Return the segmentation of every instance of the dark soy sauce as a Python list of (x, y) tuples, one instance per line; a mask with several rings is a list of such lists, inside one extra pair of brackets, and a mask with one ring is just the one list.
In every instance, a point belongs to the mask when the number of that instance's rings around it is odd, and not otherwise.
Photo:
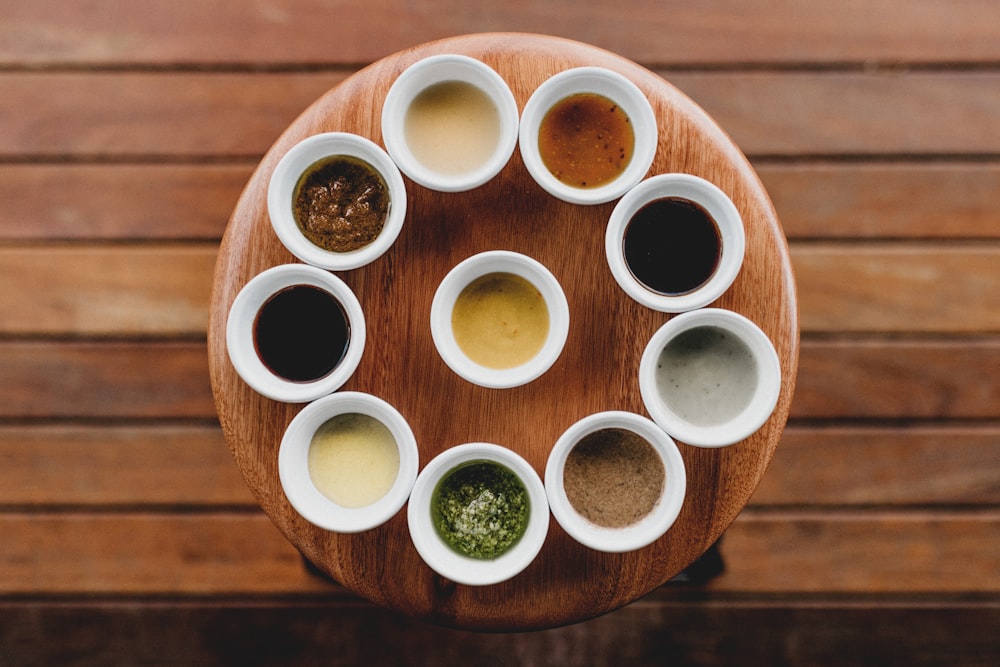
[(293, 382), (309, 382), (322, 378), (334, 370), (343, 358), (350, 338), (350, 327), (342, 306), (331, 293), (311, 285), (295, 285), (277, 292), (266, 301), (256, 316), (253, 331), (256, 352), (266, 367), (278, 376)]
[(717, 224), (703, 207), (689, 200), (676, 197), (666, 197), (649, 202), (632, 217), (626, 228), (623, 241), (623, 250), (626, 263), (634, 277), (650, 290), (660, 294), (673, 296), (688, 293), (704, 285), (716, 271), (721, 258), (721, 236)]

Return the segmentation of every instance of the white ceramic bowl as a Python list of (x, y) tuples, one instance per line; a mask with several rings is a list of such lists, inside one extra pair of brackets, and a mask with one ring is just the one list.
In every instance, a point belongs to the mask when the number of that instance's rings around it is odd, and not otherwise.
[[(229, 358), (240, 377), (257, 392), (274, 400), (293, 403), (308, 402), (337, 390), (355, 371), (362, 357), (366, 336), (366, 325), (361, 305), (352, 291), (343, 281), (327, 271), (303, 264), (287, 264), (270, 268), (251, 279), (238, 293), (230, 309), (227, 321), (226, 340)], [(273, 373), (261, 360), (256, 351), (254, 337), (254, 328), (257, 315), (264, 304), (276, 293), (295, 285), (311, 285), (327, 291), (339, 302), (348, 320), (350, 338), (344, 355), (332, 372), (314, 381), (308, 382), (291, 381)]]
[[(724, 309), (708, 308), (680, 314), (668, 321), (652, 336), (640, 360), (639, 377), (640, 390), (646, 408), (656, 423), (677, 440), (698, 447), (722, 447), (740, 442), (758, 430), (770, 416), (776, 406), (781, 384), (781, 370), (779, 360), (772, 342), (758, 326), (744, 316)], [(685, 417), (665, 399), (659, 387), (658, 376), (661, 353), (679, 335), (701, 327), (719, 328), (741, 341), (749, 351), (756, 379), (747, 399), (737, 401), (743, 407), (717, 423)], [(687, 389), (692, 391), (687, 396), (701, 396), (700, 403), (711, 406), (720, 405), (734, 385), (726, 370), (737, 366), (729, 362), (721, 372), (712, 362), (692, 361), (688, 367), (700, 370), (702, 379), (715, 376), (710, 383), (694, 381), (676, 385), (672, 391), (683, 392)]]
[[(600, 204), (618, 198), (642, 179), (650, 168), (657, 150), (658, 134), (657, 120), (651, 105), (644, 93), (629, 78), (610, 70), (597, 67), (578, 67), (557, 73), (542, 83), (529, 98), (522, 112), (519, 133), (519, 148), (526, 167), (537, 183), (550, 194), (562, 200), (577, 204)], [(557, 103), (570, 96), (584, 93), (596, 94), (610, 99), (622, 108), (630, 120), (635, 140), (633, 155), (625, 170), (615, 179), (597, 187), (587, 188), (571, 186), (557, 179), (545, 165), (539, 152), (539, 128), (548, 111)]]
[[(329, 132), (310, 136), (293, 146), (279, 161), (270, 178), (267, 196), (268, 212), (273, 229), (284, 246), (300, 260), (309, 264), (334, 271), (354, 269), (374, 261), (389, 249), (398, 237), (406, 215), (407, 197), (404, 182), (398, 168), (385, 151), (368, 139), (351, 133)], [(334, 156), (345, 156), (359, 159), (374, 168), (382, 178), (388, 189), (390, 201), (389, 209), (381, 231), (371, 243), (355, 250), (340, 252), (327, 250), (313, 243), (302, 234), (294, 215), (294, 199), (297, 185), (303, 173), (320, 160)]]
[[(402, 508), (408, 498), (417, 474), (419, 454), (416, 441), (407, 421), (393, 406), (373, 395), (357, 392), (342, 392), (323, 397), (308, 405), (291, 421), (284, 434), (278, 454), (279, 475), (284, 493), (295, 510), (311, 523), (327, 530), (342, 533), (354, 533), (371, 529), (389, 520)], [(394, 482), (386, 494), (376, 501), (363, 507), (344, 507), (331, 500), (316, 487), (309, 472), (308, 458), (311, 441), (318, 428), (331, 418), (348, 413), (356, 413), (370, 416), (386, 426), (394, 438), (399, 454), (399, 468)]]
[[(673, 440), (654, 422), (637, 414), (621, 411), (609, 411), (590, 415), (573, 424), (558, 440), (550, 453), (545, 472), (545, 486), (553, 516), (568, 534), (583, 545), (595, 550), (614, 553), (633, 551), (649, 545), (663, 535), (672, 526), (680, 511), (686, 495), (686, 471), (684, 462)], [(585, 436), (604, 429), (621, 429), (633, 432), (650, 443), (663, 463), (665, 474), (663, 494), (650, 513), (635, 523), (621, 527), (604, 527), (590, 521), (573, 507), (568, 498), (564, 485), (564, 467), (571, 451)]]
[[(522, 254), (508, 251), (497, 250), (484, 252), (468, 258), (454, 267), (441, 282), (433, 298), (431, 310), (431, 332), (437, 350), (447, 365), (460, 376), (477, 385), (493, 388), (508, 388), (523, 385), (539, 377), (553, 365), (561, 353), (569, 332), (569, 308), (565, 295), (557, 279), (544, 265)], [(539, 290), (548, 310), (549, 320), (549, 331), (540, 351), (529, 360), (512, 368), (491, 368), (475, 362), (464, 353), (456, 340), (452, 324), (452, 314), (458, 297), (465, 287), (478, 278), (491, 273), (510, 273), (522, 277)]]
[[(431, 460), (418, 476), (412, 490), (408, 506), (408, 521), (411, 538), (418, 552), (429, 567), (442, 576), (457, 583), (477, 586), (494, 584), (510, 579), (522, 571), (535, 559), (545, 540), (549, 524), (549, 511), (544, 487), (540, 478), (528, 462), (511, 450), (491, 443), (466, 443), (446, 450)], [(530, 505), (528, 525), (522, 537), (505, 553), (494, 559), (480, 559), (468, 557), (455, 551), (439, 536), (432, 517), (432, 505), (435, 489), (443, 477), (458, 466), (477, 461), (497, 462), (517, 475), (527, 491)]]
[[(654, 176), (640, 183), (622, 197), (613, 210), (606, 229), (605, 246), (607, 260), (615, 279), (624, 291), (644, 306), (663, 312), (682, 312), (705, 306), (720, 297), (732, 284), (741, 269), (745, 253), (745, 232), (741, 216), (731, 199), (719, 188), (705, 179), (687, 174), (673, 173)], [(625, 233), (632, 218), (647, 204), (663, 198), (678, 198), (698, 204), (713, 218), (720, 235), (721, 253), (718, 265), (709, 279), (693, 291), (672, 295), (655, 292), (637, 279), (628, 266), (623, 250)]]
[[(388, 152), (404, 174), (420, 185), (440, 192), (458, 192), (473, 189), (492, 179), (508, 162), (517, 143), (518, 110), (515, 98), (505, 80), (494, 70), (484, 63), (468, 56), (453, 54), (443, 54), (422, 59), (404, 70), (389, 89), (382, 108), (381, 125), (384, 143)], [(428, 167), (414, 154), (407, 140), (406, 127), (407, 114), (413, 101), (430, 86), (448, 82), (462, 82), (473, 86), (486, 94), (496, 108), (499, 118), (499, 133), (495, 148), (488, 158), (476, 167), (457, 173), (448, 173)]]

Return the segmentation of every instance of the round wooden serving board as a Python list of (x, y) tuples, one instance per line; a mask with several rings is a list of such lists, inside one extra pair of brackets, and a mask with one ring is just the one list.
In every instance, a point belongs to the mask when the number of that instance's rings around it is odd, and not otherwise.
[[(486, 34), (446, 39), (392, 55), (356, 73), (317, 100), (287, 130), (264, 157), (237, 204), (222, 243), (216, 271), (208, 340), (212, 384), (221, 423), (237, 464), (264, 511), (291, 542), (320, 569), (351, 590), (380, 605), (438, 623), (470, 629), (517, 630), (551, 627), (583, 620), (623, 606), (669, 580), (697, 558), (723, 533), (747, 502), (772, 457), (788, 415), (798, 361), (798, 330), (794, 284), (786, 241), (769, 198), (746, 158), (707, 114), (662, 78), (617, 55), (580, 43), (536, 35)], [(552, 519), (546, 543), (534, 563), (508, 582), (482, 587), (458, 585), (439, 577), (424, 564), (410, 541), (404, 509), (382, 527), (356, 535), (334, 534), (310, 525), (295, 512), (284, 497), (278, 477), (277, 454), (284, 428), (302, 406), (278, 403), (259, 396), (241, 380), (229, 362), (225, 346), (226, 317), (236, 294), (253, 276), (272, 266), (295, 261), (271, 230), (266, 209), (267, 181), (278, 159), (296, 142), (317, 132), (352, 131), (381, 145), (380, 112), (384, 97), (399, 73), (417, 60), (438, 53), (463, 53), (488, 63), (507, 80), (521, 108), (538, 84), (561, 70), (577, 66), (601, 66), (625, 74), (647, 94), (659, 119), (660, 139), (650, 174), (685, 171), (708, 179), (728, 193), (743, 216), (747, 237), (746, 260), (734, 286), (713, 305), (747, 315), (771, 337), (782, 363), (783, 381), (778, 405), (769, 421), (749, 439), (723, 449), (701, 449), (679, 443), (688, 473), (688, 494), (675, 525), (653, 545), (629, 554), (602, 554), (576, 544)], [(604, 256), (605, 225), (615, 202), (590, 207), (563, 203), (546, 194), (530, 177), (517, 151), (498, 177), (476, 190), (455, 194), (431, 192), (407, 180), (408, 210), (401, 236), (384, 256), (362, 269), (338, 273), (355, 291), (365, 312), (369, 336), (361, 364), (343, 389), (373, 393), (391, 403), (409, 420), (419, 445), (421, 468), (442, 450), (464, 442), (483, 441), (503, 445), (523, 455), (542, 476), (551, 446), (570, 424), (596, 411), (625, 410), (645, 415), (636, 374), (645, 343), (670, 315), (649, 310), (632, 301), (615, 283)], [(513, 250), (540, 260), (560, 280), (570, 305), (570, 333), (562, 356), (544, 376), (520, 388), (493, 391), (463, 381), (444, 365), (433, 344), (428, 321), (432, 297), (443, 276), (462, 259), (489, 249)]]

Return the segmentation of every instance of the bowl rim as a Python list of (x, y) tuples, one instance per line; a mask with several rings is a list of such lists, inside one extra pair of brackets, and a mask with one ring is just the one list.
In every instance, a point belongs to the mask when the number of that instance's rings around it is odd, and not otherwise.
[[(267, 209), (272, 228), (284, 247), (297, 258), (307, 264), (334, 271), (355, 269), (370, 263), (384, 254), (394, 244), (400, 233), (406, 217), (407, 199), (406, 187), (397, 165), (382, 148), (367, 138), (349, 132), (323, 132), (308, 136), (295, 144), (280, 158), (269, 179), (267, 193)], [(378, 172), (388, 188), (390, 204), (382, 230), (372, 242), (358, 249), (342, 252), (327, 250), (316, 245), (303, 235), (295, 219), (293, 201), (297, 185), (304, 172), (319, 161), (338, 156), (350, 157), (361, 160)]]
[[(491, 250), (475, 254), (461, 261), (450, 270), (439, 284), (433, 297), (430, 314), (432, 339), (441, 358), (460, 377), (479, 386), (504, 389), (524, 385), (538, 378), (550, 369), (560, 357), (568, 337), (570, 321), (569, 305), (560, 282), (544, 264), (526, 255), (508, 250)], [(541, 292), (549, 313), (549, 331), (542, 349), (531, 359), (515, 367), (499, 369), (483, 366), (468, 358), (458, 345), (451, 324), (451, 315), (458, 296), (465, 287), (476, 279), (492, 273), (513, 273), (527, 280)]]
[[(614, 207), (608, 221), (605, 237), (605, 254), (610, 269), (617, 283), (630, 297), (644, 306), (662, 312), (679, 313), (703, 307), (715, 301), (731, 287), (741, 270), (746, 252), (746, 235), (742, 217), (732, 200), (721, 188), (699, 176), (683, 173), (664, 173), (647, 178), (624, 195)], [(628, 266), (623, 250), (624, 236), (631, 220), (642, 207), (650, 202), (667, 197), (676, 197), (694, 202), (704, 208), (713, 219), (720, 233), (721, 253), (719, 264), (710, 278), (696, 289), (682, 294), (672, 295), (657, 293), (639, 281)]]
[[(609, 202), (621, 196), (640, 181), (648, 172), (656, 155), (659, 133), (658, 123), (650, 101), (643, 91), (627, 77), (613, 70), (595, 66), (581, 66), (560, 71), (544, 81), (533, 91), (522, 110), (518, 140), (518, 144), (525, 166), (536, 183), (551, 195), (563, 201), (583, 205), (594, 205)], [(544, 164), (538, 149), (538, 136), (541, 123), (548, 111), (558, 102), (572, 95), (581, 93), (595, 93), (611, 99), (624, 109), (630, 120), (635, 137), (633, 157), (625, 170), (614, 180), (594, 188), (577, 188), (559, 181)]]
[[(558, 438), (549, 455), (545, 471), (545, 485), (551, 511), (557, 522), (576, 541), (594, 550), (609, 553), (621, 553), (638, 550), (658, 540), (673, 526), (682, 508), (687, 492), (686, 466), (677, 445), (669, 435), (650, 419), (632, 412), (613, 410), (587, 415), (573, 424)], [(663, 494), (651, 512), (634, 524), (616, 528), (600, 526), (588, 520), (574, 509), (567, 496), (563, 482), (564, 467), (569, 454), (581, 439), (594, 432), (609, 428), (617, 428), (631, 431), (649, 442), (663, 463), (665, 472), (665, 482)]]
[[(229, 309), (226, 326), (226, 347), (230, 361), (240, 377), (256, 392), (273, 400), (289, 403), (305, 403), (335, 391), (345, 383), (359, 366), (366, 343), (366, 324), (363, 310), (355, 294), (343, 280), (325, 270), (305, 264), (284, 264), (272, 267), (256, 275), (241, 288)], [(339, 364), (327, 375), (310, 382), (296, 382), (280, 377), (267, 368), (256, 353), (253, 337), (253, 328), (257, 313), (267, 300), (280, 291), (296, 285), (310, 285), (327, 291), (339, 302), (348, 320), (350, 337), (345, 353)]]
[[(763, 426), (773, 413), (780, 393), (782, 377), (781, 367), (775, 347), (764, 331), (747, 317), (735, 312), (718, 308), (705, 308), (680, 314), (665, 323), (651, 337), (640, 359), (639, 374), (640, 393), (646, 409), (657, 424), (674, 438), (686, 444), (706, 448), (715, 448), (733, 445), (749, 437)], [(758, 384), (750, 403), (738, 414), (725, 423), (712, 426), (700, 426), (683, 419), (671, 410), (661, 398), (657, 389), (656, 370), (659, 355), (674, 337), (683, 332), (703, 326), (720, 327), (734, 334), (747, 345), (756, 361)]]
[[(498, 72), (481, 60), (462, 54), (445, 53), (425, 57), (408, 66), (395, 80), (388, 90), (381, 109), (381, 131), (386, 150), (403, 173), (417, 184), (429, 189), (442, 192), (460, 192), (470, 190), (487, 183), (507, 165), (517, 145), (519, 114), (516, 100), (507, 82)], [(489, 159), (478, 168), (462, 174), (444, 174), (424, 166), (411, 151), (406, 140), (405, 125), (407, 110), (414, 99), (425, 89), (435, 84), (449, 81), (458, 81), (471, 84), (486, 94), (496, 106), (500, 124), (500, 133), (496, 147)]]
[[(407, 509), (408, 522), (411, 539), (420, 556), (429, 567), (443, 577), (460, 584), (484, 586), (503, 582), (519, 574), (533, 562), (544, 544), (549, 526), (549, 508), (543, 482), (533, 467), (520, 455), (510, 449), (493, 443), (470, 442), (454, 446), (435, 456), (418, 475), (413, 487)], [(478, 461), (497, 463), (509, 469), (519, 477), (529, 496), (530, 512), (528, 524), (522, 537), (505, 553), (494, 559), (476, 559), (457, 553), (438, 536), (431, 514), (431, 502), (438, 483), (445, 475), (460, 465)]]

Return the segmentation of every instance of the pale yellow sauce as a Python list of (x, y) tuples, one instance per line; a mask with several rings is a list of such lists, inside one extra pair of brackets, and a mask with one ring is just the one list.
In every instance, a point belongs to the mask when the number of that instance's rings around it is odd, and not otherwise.
[(549, 314), (543, 297), (537, 288), (524, 278), (510, 273), (491, 273), (478, 278), (465, 287), (458, 297), (452, 312), (452, 327), (456, 342), (469, 359), (482, 366), (495, 369), (513, 368), (529, 361), (542, 349), (549, 332)]
[(471, 84), (459, 81), (446, 81), (429, 87), (416, 96), (406, 113), (404, 131), (407, 143), (415, 158), (430, 170), (447, 175), (455, 175), (470, 172), (484, 165), (497, 148), (500, 136), (500, 115), (492, 100), (481, 90)]
[(313, 483), (322, 494), (339, 505), (350, 508), (362, 507), (376, 502), (390, 490), (396, 479), (400, 464), (398, 446), (392, 434), (384, 424), (371, 416), (355, 413), (347, 413), (332, 418), (323, 424), (313, 436), (308, 453), (308, 470)]

